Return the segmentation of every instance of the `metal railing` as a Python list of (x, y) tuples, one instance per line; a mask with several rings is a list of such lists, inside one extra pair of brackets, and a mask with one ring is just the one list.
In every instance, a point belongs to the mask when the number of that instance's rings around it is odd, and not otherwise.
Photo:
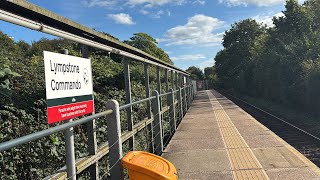
[[(151, 125), (150, 136), (154, 138), (151, 140), (153, 145), (152, 152), (160, 156), (164, 149), (164, 141), (162, 133), (162, 120), (161, 115), (168, 111), (170, 116), (170, 135), (173, 135), (178, 125), (193, 99), (193, 89), (191, 85), (175, 90), (172, 89), (166, 93), (159, 95), (157, 91), (153, 91), (153, 96), (145, 99), (121, 106), (119, 106), (118, 102), (114, 100), (108, 102), (107, 104), (108, 110), (71, 122), (44, 130), (6, 142), (0, 144), (0, 152), (7, 150), (38, 139), (46, 137), (52, 134), (60, 132), (65, 130), (94, 120), (95, 119), (106, 116), (108, 126), (107, 130), (108, 142), (105, 143), (98, 148), (96, 154), (79, 159), (73, 162), (76, 168), (76, 173), (71, 176), (67, 175), (67, 167), (62, 168), (59, 172), (44, 179), (71, 179), (85, 170), (97, 162), (103, 157), (108, 154), (109, 155), (110, 173), (110, 179), (123, 179), (123, 171), (120, 162), (122, 155), (122, 143), (127, 141), (140, 131), (150, 125)], [(120, 111), (151, 100), (152, 118), (143, 120), (136, 124), (134, 124), (132, 130), (130, 131), (121, 132), (120, 123)], [(162, 111), (160, 111), (160, 98), (165, 96), (167, 96), (168, 105), (164, 107)], [(181, 111), (176, 112), (175, 107), (181, 108)], [(177, 94), (177, 98), (175, 98), (175, 94)]]
[[(125, 142), (129, 142), (129, 150), (135, 150), (134, 141), (135, 135), (143, 129), (147, 129), (149, 142), (149, 151), (159, 155), (163, 152), (164, 146), (171, 139), (167, 136), (172, 136), (191, 104), (194, 92), (192, 87), (191, 80), (188, 73), (170, 64), (164, 62), (137, 49), (117, 41), (99, 33), (32, 4), (22, 0), (12, 0), (8, 1), (0, 1), (0, 19), (14, 24), (81, 43), (83, 46), (82, 57), (89, 57), (88, 46), (93, 47), (124, 56), (122, 63), (124, 71), (126, 103), (121, 107), (115, 99), (107, 103), (105, 111), (83, 118), (15, 139), (0, 144), (0, 152), (2, 152), (21, 145), (62, 131), (67, 132), (71, 142), (66, 141), (66, 147), (69, 146), (73, 147), (73, 127), (83, 124), (87, 124), (88, 146), (88, 156), (76, 160), (73, 148), (66, 150), (66, 166), (44, 179), (76, 179), (76, 176), (88, 168), (91, 179), (100, 179), (98, 164), (99, 160), (107, 155), (109, 158), (109, 171), (106, 175), (110, 176), (111, 179), (121, 179), (123, 176), (123, 172), (120, 162), (123, 150), (122, 145)], [(128, 58), (138, 61), (143, 62), (146, 98), (132, 103), (131, 91), (130, 64)], [(107, 141), (98, 147), (96, 137), (96, 119), (106, 116), (107, 130)], [(147, 103), (147, 117), (134, 125), (132, 107), (142, 103)], [(151, 65), (157, 68), (157, 91), (153, 91), (150, 95), (149, 69)], [(126, 110), (126, 116), (127, 130), (121, 133), (120, 120), (120, 111)], [(163, 69), (165, 73), (165, 80), (166, 92), (161, 94), (161, 73)], [(169, 118), (169, 132), (165, 133), (163, 128), (164, 118)], [(169, 73), (171, 78), (172, 89), (169, 89)], [(167, 105), (162, 104), (161, 99), (166, 99)], [(168, 139), (164, 143), (164, 138)]]

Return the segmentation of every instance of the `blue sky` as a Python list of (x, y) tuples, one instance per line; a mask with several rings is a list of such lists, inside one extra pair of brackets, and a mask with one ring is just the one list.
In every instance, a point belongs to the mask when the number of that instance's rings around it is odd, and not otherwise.
[[(281, 16), (281, 12), (284, 8), (285, 0), (59, 0), (55, 1), (33, 0), (28, 1), (91, 28), (108, 33), (122, 40), (128, 40), (134, 33), (141, 32), (147, 33), (159, 41), (158, 45), (166, 51), (177, 66), (183, 69), (186, 69), (191, 66), (196, 66), (202, 68), (214, 65), (214, 57), (218, 51), (222, 49), (221, 43), (224, 31), (228, 30), (234, 22), (247, 18), (251, 18), (255, 19), (259, 22), (272, 26), (272, 16)], [(53, 38), (51, 36), (30, 30), (0, 21), (0, 30), (12, 37), (17, 41), (21, 39), (30, 43), (43, 37)]]

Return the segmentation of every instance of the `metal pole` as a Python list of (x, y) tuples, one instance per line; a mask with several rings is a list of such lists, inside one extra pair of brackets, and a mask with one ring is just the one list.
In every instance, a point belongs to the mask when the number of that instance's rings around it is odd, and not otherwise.
[(186, 82), (186, 112), (187, 112), (189, 105), (189, 89), (188, 78), (189, 77), (185, 76)]
[(168, 69), (165, 69), (165, 80), (166, 88), (166, 92), (170, 91), (169, 90), (168, 76)]
[(160, 95), (161, 93), (161, 81), (160, 72), (160, 68), (161, 67), (157, 66), (157, 90)]
[[(73, 127), (71, 127), (63, 132), (64, 134), (65, 143), (66, 159), (67, 178), (72, 180), (76, 180), (76, 171), (75, 160), (74, 141), (74, 134)], [(64, 48), (63, 53), (64, 54), (68, 55), (68, 50)], [(65, 123), (72, 122), (72, 119), (65, 121)]]
[[(145, 82), (146, 98), (149, 98), (150, 96), (150, 89), (149, 78), (149, 74), (148, 63), (144, 63), (144, 68)], [(153, 135), (152, 124), (154, 123), (152, 123), (147, 126), (149, 141), (149, 152), (152, 152), (153, 154), (154, 148), (153, 150), (154, 145), (153, 140)], [(151, 119), (151, 102), (149, 101), (147, 101), (147, 113), (148, 119)]]
[(184, 105), (183, 103), (183, 111), (184, 109), (183, 113), (184, 111), (183, 116), (186, 112), (187, 108), (186, 93), (186, 88), (188, 87), (184, 87), (182, 92), (183, 94), (183, 101)]
[(179, 107), (180, 115), (181, 116), (179, 120), (180, 122), (182, 120), (183, 116), (183, 110), (182, 95), (182, 89), (183, 88), (179, 87), (178, 98), (178, 102), (179, 106), (177, 107)]
[[(122, 61), (124, 69), (125, 88), (126, 97), (125, 100), (126, 104), (130, 104), (132, 102), (131, 93), (131, 87), (130, 72), (129, 61), (128, 59), (123, 57)], [(133, 129), (132, 109), (132, 108), (133, 107), (130, 107), (126, 109), (127, 117), (127, 123), (128, 131), (132, 131)], [(134, 137), (132, 137), (128, 140), (129, 142), (129, 149), (134, 149)]]
[(106, 104), (106, 108), (109, 109), (113, 110), (113, 113), (106, 116), (107, 120), (108, 129), (107, 132), (107, 136), (109, 147), (109, 167), (112, 169), (109, 169), (110, 173), (110, 179), (113, 180), (119, 180), (123, 179), (123, 172), (121, 163), (122, 155), (122, 150), (121, 131), (120, 118), (119, 105), (117, 101), (113, 100), (111, 101), (110, 101)]
[[(176, 112), (177, 117), (176, 120), (178, 121), (180, 119), (178, 118), (180, 114), (179, 111), (179, 100), (178, 99), (179, 95), (178, 94), (180, 92), (177, 92), (177, 101), (178, 101), (177, 108), (177, 114)], [(179, 88), (178, 76), (178, 72), (175, 73), (175, 78), (176, 90), (180, 89)]]
[(171, 84), (173, 90), (177, 89), (173, 86), (175, 85), (174, 80), (174, 72), (175, 71), (171, 70), (171, 82), (172, 86)]
[(190, 108), (192, 101), (192, 84), (189, 84), (189, 108)]
[(157, 91), (153, 91), (153, 96), (156, 96), (156, 98), (152, 100), (152, 110), (154, 121), (154, 126), (153, 126), (155, 134), (155, 154), (160, 155), (162, 154), (163, 150), (163, 142), (162, 127), (162, 123), (160, 111), (160, 103), (159, 94)]
[[(97, 150), (96, 131), (96, 124), (94, 119), (86, 124), (87, 130), (88, 142), (88, 151), (89, 155), (95, 155)], [(98, 162), (97, 162), (89, 167), (90, 177), (91, 180), (99, 180), (99, 173)], [(87, 45), (82, 45), (82, 57), (87, 58), (91, 57), (90, 56), (90, 53)], [(95, 112), (92, 113), (95, 114)]]
[(168, 95), (168, 104), (170, 107), (169, 111), (170, 117), (170, 135), (173, 135), (171, 134), (175, 133), (176, 129), (176, 117), (174, 103), (175, 98), (174, 95), (174, 90), (172, 89), (170, 89), (171, 94)]
[(178, 76), (178, 72), (175, 73), (175, 77), (176, 81), (175, 79), (176, 83), (176, 89), (180, 88), (179, 87)]
[[(157, 90), (159, 94), (163, 94), (161, 92), (161, 79), (160, 68), (161, 67), (157, 66)], [(162, 99), (163, 98), (159, 97), (160, 114), (162, 120), (162, 116), (163, 117), (161, 113), (162, 107)], [(164, 136), (164, 131), (161, 133), (163, 133), (162, 136)]]
[(181, 105), (182, 115), (182, 119), (184, 116), (184, 103), (185, 105), (184, 98), (184, 88), (182, 88), (181, 91), (181, 103), (182, 101)]
[(190, 108), (191, 104), (191, 80), (189, 75), (188, 77), (188, 110)]

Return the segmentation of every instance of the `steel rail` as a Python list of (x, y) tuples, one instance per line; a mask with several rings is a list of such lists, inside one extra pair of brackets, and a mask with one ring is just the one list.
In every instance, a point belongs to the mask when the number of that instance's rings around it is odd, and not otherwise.
[(260, 108), (245, 101), (241, 99), (230, 94), (223, 91), (226, 94), (246, 104), (266, 114), (267, 114), (272, 117), (279, 120), (288, 125), (306, 134), (319, 141), (320, 141), (320, 138), (300, 128), (282, 119), (281, 118), (274, 115), (267, 111)]

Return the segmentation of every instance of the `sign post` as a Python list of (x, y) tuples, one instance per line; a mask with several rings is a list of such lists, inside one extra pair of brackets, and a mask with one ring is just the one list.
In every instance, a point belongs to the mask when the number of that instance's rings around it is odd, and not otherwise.
[(44, 51), (44, 56), (45, 74), (46, 84), (47, 106), (48, 123), (50, 124), (74, 118), (76, 117), (94, 112), (93, 88), (92, 81), (92, 76), (91, 63), (90, 59), (83, 58), (77, 57), (61, 54)]

